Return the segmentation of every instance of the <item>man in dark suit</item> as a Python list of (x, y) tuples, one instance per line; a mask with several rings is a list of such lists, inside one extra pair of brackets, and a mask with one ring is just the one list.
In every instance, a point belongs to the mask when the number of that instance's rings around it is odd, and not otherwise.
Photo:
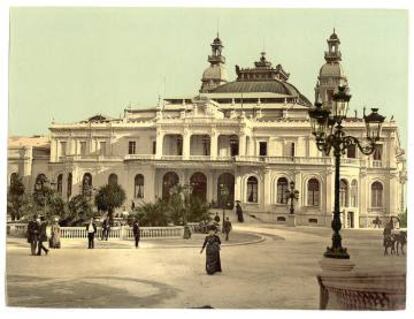
[(27, 231), (27, 239), (29, 244), (30, 242), (31, 250), (31, 254), (36, 256), (37, 252), (36, 253), (37, 246), (40, 227), (40, 226), (37, 220), (37, 215), (34, 215), (32, 219), (32, 220), (29, 221)]
[(139, 223), (138, 219), (135, 219), (133, 226), (133, 232), (135, 240), (135, 247), (138, 248), (140, 239), (140, 230)]
[(93, 249), (94, 247), (94, 238), (97, 231), (97, 228), (93, 218), (91, 218), (89, 223), (86, 225), (86, 229), (88, 234), (88, 249)]
[(42, 216), (40, 219), (40, 225), (38, 245), (38, 250), (37, 255), (41, 256), (41, 252), (43, 249), (46, 255), (47, 255), (49, 251), (42, 243), (47, 241), (46, 227), (47, 229), (47, 223), (44, 217)]
[(110, 230), (110, 221), (109, 216), (107, 216), (102, 225), (102, 238), (100, 239), (108, 241), (109, 234)]

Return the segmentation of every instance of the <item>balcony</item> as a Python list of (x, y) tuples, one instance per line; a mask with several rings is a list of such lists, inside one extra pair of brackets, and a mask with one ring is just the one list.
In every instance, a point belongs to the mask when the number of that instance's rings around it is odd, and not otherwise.
[(122, 161), (123, 159), (121, 156), (115, 155), (90, 154), (86, 155), (74, 154), (76, 155), (69, 155), (61, 156), (59, 157), (59, 161), (66, 161), (70, 162), (75, 161), (89, 162), (110, 161)]
[(126, 154), (124, 160), (153, 160), (155, 159), (155, 155), (153, 154)]

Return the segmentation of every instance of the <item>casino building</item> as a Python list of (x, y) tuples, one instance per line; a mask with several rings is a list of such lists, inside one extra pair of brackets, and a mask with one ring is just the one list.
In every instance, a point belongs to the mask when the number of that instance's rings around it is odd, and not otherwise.
[[(244, 210), (267, 222), (285, 223), (289, 212), (285, 192), (293, 179), (300, 194), (296, 205), (297, 225), (330, 226), (334, 202), (334, 158), (323, 156), (317, 149), (309, 124), (308, 111), (312, 104), (289, 80), (289, 73), (279, 64), (274, 66), (263, 51), (258, 61), (251, 67), (235, 67), (237, 78), (231, 81), (227, 75), (222, 42), (218, 35), (213, 41), (208, 59), (209, 65), (202, 75), (200, 92), (180, 98), (165, 98), (152, 108), (142, 109), (125, 108), (123, 118), (113, 118), (97, 115), (76, 123), (52, 123), (49, 128), (51, 136), (26, 138), (13, 137), (9, 138), (8, 167), (9, 180), (16, 174), (21, 175), (28, 190), (44, 182), (43, 176), (52, 182), (65, 200), (80, 192), (91, 193), (93, 189), (109, 182), (118, 182), (127, 192), (126, 206), (169, 197), (169, 189), (177, 183), (191, 185), (193, 194), (213, 203), (221, 203), (222, 188), (229, 190), (229, 209), (235, 200), (239, 200)], [(342, 161), (340, 190), (342, 216), (345, 227), (373, 227), (373, 220), (378, 216), (383, 219), (391, 215), (397, 215), (405, 209), (404, 191), (406, 181), (405, 154), (400, 145), (398, 126), (394, 120), (385, 119), (378, 150), (368, 158), (356, 149), (349, 149)], [(327, 39), (328, 49), (324, 54), (325, 62), (320, 69), (315, 89), (315, 96), (320, 98), (324, 106), (329, 107), (332, 102), (332, 97), (339, 84), (349, 84), (341, 63), (340, 40), (335, 32)], [(366, 133), (364, 120), (356, 115), (347, 118), (344, 126), (351, 135), (363, 139)]]

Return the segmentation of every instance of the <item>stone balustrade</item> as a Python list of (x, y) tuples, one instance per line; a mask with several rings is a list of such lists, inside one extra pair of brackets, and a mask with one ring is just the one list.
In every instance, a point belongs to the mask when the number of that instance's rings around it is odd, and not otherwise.
[(340, 273), (324, 274), (317, 276), (318, 281), (320, 288), (320, 309), (355, 310), (400, 310), (405, 309), (406, 293), (406, 274), (393, 272), (371, 272), (367, 273), (363, 272), (351, 272), (347, 273)]
[[(140, 232), (141, 238), (179, 238), (183, 236), (184, 232), (184, 226), (172, 226), (170, 227), (140, 227)], [(70, 239), (76, 239), (87, 238), (87, 230), (85, 225), (80, 227), (60, 227), (60, 234), (61, 238)], [(117, 239), (124, 240), (133, 239), (133, 231), (132, 227), (126, 226), (122, 226), (118, 227), (111, 227), (109, 234), (109, 239)], [(27, 228), (27, 224), (9, 224), (7, 234), (11, 236), (20, 237), (25, 237)], [(97, 237), (101, 237), (102, 233), (102, 228), (97, 226)], [(195, 225), (189, 225), (191, 230), (193, 231)]]

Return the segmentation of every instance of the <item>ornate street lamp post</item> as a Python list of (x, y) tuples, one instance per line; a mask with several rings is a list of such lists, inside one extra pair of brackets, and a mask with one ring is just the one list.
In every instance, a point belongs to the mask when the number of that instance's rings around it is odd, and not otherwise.
[(295, 183), (296, 182), (292, 181), (290, 183), (290, 190), (286, 190), (286, 197), (289, 201), (290, 199), (290, 213), (288, 217), (288, 225), (291, 226), (296, 226), (296, 220), (294, 212), (294, 201), (299, 199), (299, 191), (295, 189)]
[(342, 247), (342, 239), (339, 232), (341, 228), (339, 192), (340, 178), (340, 163), (341, 155), (346, 153), (346, 150), (350, 147), (356, 145), (363, 154), (368, 155), (372, 154), (375, 150), (377, 145), (376, 143), (380, 138), (381, 130), (385, 117), (379, 114), (377, 108), (371, 108), (372, 112), (366, 116), (364, 111), (364, 119), (366, 127), (366, 135), (367, 143), (363, 145), (357, 138), (346, 134), (342, 125), (342, 121), (346, 118), (349, 102), (351, 97), (348, 87), (344, 86), (339, 86), (337, 91), (333, 96), (334, 103), (331, 110), (323, 108), (319, 98), (315, 103), (315, 107), (309, 111), (312, 133), (316, 139), (316, 144), (318, 149), (328, 156), (333, 148), (333, 154), (335, 158), (335, 196), (333, 218), (331, 225), (333, 230), (332, 241), (332, 247), (327, 247), (327, 251), (323, 255), (329, 258), (346, 259), (350, 258), (346, 248)]
[(183, 218), (184, 230), (183, 239), (187, 239), (191, 238), (191, 232), (189, 227), (187, 223), (187, 213), (188, 215), (187, 209), (189, 208), (190, 204), (190, 195), (191, 197), (193, 187), (190, 185), (184, 185), (182, 191), (181, 196), (182, 194), (182, 201), (184, 206), (183, 209)]
[(290, 201), (290, 214), (294, 214), (294, 200), (298, 200), (299, 196), (299, 191), (297, 190), (295, 190), (295, 183), (296, 182), (292, 181), (290, 183), (290, 190), (287, 190), (286, 193), (287, 197)]
[(228, 199), (229, 192), (227, 188), (224, 184), (220, 184), (221, 203), (222, 207), (222, 230), (224, 233), (225, 210), (225, 209)]

